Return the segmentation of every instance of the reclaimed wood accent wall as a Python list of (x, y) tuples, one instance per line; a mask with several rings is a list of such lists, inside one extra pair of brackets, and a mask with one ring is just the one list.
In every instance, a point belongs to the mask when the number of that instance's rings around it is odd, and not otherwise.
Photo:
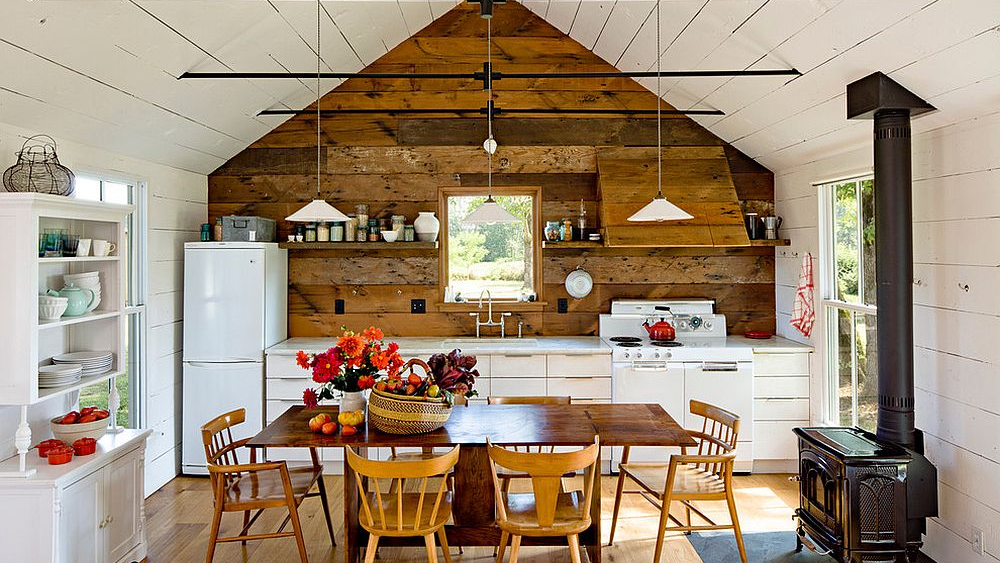
[[(543, 307), (516, 312), (511, 327), (523, 319), (526, 334), (565, 335), (596, 334), (599, 313), (607, 312), (612, 298), (716, 298), (718, 311), (727, 314), (730, 331), (775, 330), (774, 251), (767, 247), (736, 248), (546, 249), (543, 256)], [(323, 118), (323, 196), (347, 213), (357, 202), (369, 203), (371, 215), (405, 214), (412, 222), (418, 211), (436, 211), (439, 187), (486, 185), (486, 159), (480, 145), (487, 134), (484, 118), (447, 114), (412, 115), (384, 113)], [(467, 311), (439, 310), (438, 254), (425, 252), (359, 253), (290, 250), (289, 279), (289, 331), (292, 336), (334, 335), (341, 326), (357, 328), (376, 323), (392, 335), (469, 335), (475, 330)], [(604, 146), (656, 146), (655, 118), (597, 117), (583, 114), (501, 117), (494, 124), (499, 145), (494, 184), (542, 187), (544, 220), (574, 217), (582, 198), (591, 222), (598, 219), (597, 152)], [(282, 220), (315, 196), (315, 116), (299, 115), (282, 124), (209, 176), (209, 212), (212, 222), (218, 215), (258, 215), (277, 219), (282, 240), (292, 227)], [(493, 22), (495, 69), (505, 72), (612, 71), (613, 67), (514, 1), (498, 7)], [(365, 72), (451, 72), (480, 70), (485, 57), (485, 25), (476, 8), (462, 3), (368, 67)], [(634, 80), (623, 78), (572, 80), (544, 79), (503, 79), (494, 83), (496, 104), (499, 108), (656, 108), (655, 96)], [(471, 80), (354, 79), (348, 80), (323, 97), (323, 108), (478, 108), (486, 105), (481, 83)], [(667, 116), (662, 126), (664, 145), (723, 147), (741, 204), (760, 211), (773, 211), (773, 174), (685, 116)], [(582, 300), (569, 299), (569, 313), (557, 313), (557, 300), (568, 297), (562, 284), (566, 275), (580, 264), (595, 278), (594, 293)], [(410, 314), (410, 299), (426, 299), (427, 314)], [(334, 314), (334, 300), (345, 299), (345, 314)]]

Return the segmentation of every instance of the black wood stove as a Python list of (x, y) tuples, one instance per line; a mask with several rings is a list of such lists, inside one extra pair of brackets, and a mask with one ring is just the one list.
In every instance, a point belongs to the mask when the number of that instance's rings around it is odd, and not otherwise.
[(878, 379), (878, 419), (876, 435), (857, 428), (798, 428), (800, 504), (798, 511), (798, 548), (804, 544), (817, 552), (829, 554), (841, 563), (915, 563), (926, 527), (926, 518), (937, 515), (937, 471), (922, 453), (922, 435), (914, 426), (914, 393), (912, 284), (912, 219), (910, 118), (935, 109), (882, 73), (875, 73), (847, 86), (848, 118), (874, 119), (874, 161), (877, 301)]

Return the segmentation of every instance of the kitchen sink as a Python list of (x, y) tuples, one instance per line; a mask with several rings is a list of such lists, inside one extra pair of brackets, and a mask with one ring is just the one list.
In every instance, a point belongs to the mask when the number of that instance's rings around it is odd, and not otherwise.
[(451, 338), (447, 339), (442, 342), (443, 346), (447, 348), (469, 348), (482, 349), (493, 348), (498, 349), (521, 348), (530, 348), (537, 347), (537, 340), (532, 338), (518, 338), (514, 337), (502, 338), (480, 338), (468, 337), (466, 338)]

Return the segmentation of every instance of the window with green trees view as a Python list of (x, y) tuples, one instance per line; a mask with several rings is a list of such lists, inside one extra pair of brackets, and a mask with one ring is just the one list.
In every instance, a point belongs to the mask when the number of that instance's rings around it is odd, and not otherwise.
[(515, 223), (467, 224), (463, 219), (486, 200), (485, 189), (482, 193), (464, 192), (443, 194), (446, 212), (445, 218), (447, 257), (444, 276), (453, 300), (477, 300), (483, 290), (488, 290), (494, 299), (516, 299), (536, 293), (536, 252), (535, 213), (536, 197), (535, 190), (508, 189), (494, 191), (494, 200), (522, 221)]
[(858, 426), (871, 431), (875, 431), (877, 411), (877, 368), (876, 305), (874, 184), (871, 176), (822, 185), (824, 240), (822, 260), (824, 306), (827, 330), (827, 373), (829, 378), (830, 422), (841, 425)]

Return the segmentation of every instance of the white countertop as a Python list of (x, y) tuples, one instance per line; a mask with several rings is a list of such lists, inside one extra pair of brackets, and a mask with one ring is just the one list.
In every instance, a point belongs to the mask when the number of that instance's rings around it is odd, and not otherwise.
[[(387, 337), (386, 342), (397, 342), (403, 355), (420, 356), (449, 351), (457, 347), (465, 352), (482, 355), (511, 353), (600, 355), (611, 353), (611, 348), (599, 338), (591, 336), (571, 337), (554, 337), (540, 336), (521, 339), (510, 337), (504, 339), (494, 338), (454, 337)], [(810, 352), (814, 348), (777, 336), (764, 340), (749, 339), (742, 336), (730, 336), (723, 340), (710, 339), (697, 343), (703, 346), (719, 346), (729, 348), (750, 348), (757, 353), (783, 353)], [(335, 344), (336, 338), (318, 337), (301, 337), (286, 340), (267, 349), (266, 353), (270, 355), (293, 355), (300, 350), (312, 353), (324, 351)]]
[[(117, 434), (107, 434), (98, 441), (96, 453), (86, 456), (74, 456), (70, 463), (59, 465), (49, 465), (46, 459), (39, 457), (34, 447), (29, 451), (26, 460), (26, 467), (36, 469), (36, 474), (28, 478), (14, 477), (0, 479), (0, 486), (36, 487), (70, 483), (88, 474), (117, 457), (136, 447), (151, 434), (150, 430), (126, 429)], [(0, 462), (0, 471), (16, 471), (19, 467), (19, 459), (17, 455)]]
[[(611, 348), (599, 338), (590, 336), (578, 337), (527, 337), (520, 339), (513, 337), (504, 338), (446, 337), (404, 337), (394, 338), (387, 335), (385, 342), (398, 342), (402, 355), (420, 356), (449, 351), (458, 348), (465, 352), (486, 355), (493, 353), (574, 354), (611, 354)], [(274, 355), (294, 355), (297, 351), (316, 352), (324, 351), (335, 344), (337, 338), (316, 337), (300, 338), (286, 340), (267, 349), (265, 354)]]

